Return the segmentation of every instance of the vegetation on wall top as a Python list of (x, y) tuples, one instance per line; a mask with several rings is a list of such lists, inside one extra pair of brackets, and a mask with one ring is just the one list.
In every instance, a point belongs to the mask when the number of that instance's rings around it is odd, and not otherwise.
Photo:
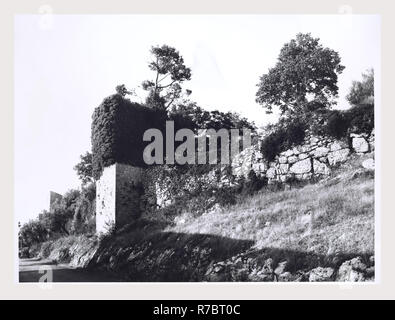
[(115, 94), (105, 99), (100, 106), (96, 108), (93, 115), (92, 128), (92, 151), (93, 175), (95, 179), (99, 178), (104, 167), (117, 163), (123, 163), (141, 167), (145, 165), (143, 158), (143, 151), (146, 144), (143, 140), (143, 135), (146, 130), (150, 128), (156, 128), (161, 129), (165, 122), (166, 113), (159, 110), (150, 109), (139, 104), (132, 102), (118, 94)]

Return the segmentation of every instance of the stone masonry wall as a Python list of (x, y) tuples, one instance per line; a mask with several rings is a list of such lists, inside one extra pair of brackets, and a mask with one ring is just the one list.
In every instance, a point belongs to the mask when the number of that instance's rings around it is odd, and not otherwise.
[(108, 232), (110, 228), (115, 222), (115, 200), (116, 194), (115, 190), (116, 186), (115, 180), (116, 172), (116, 164), (106, 167), (103, 171), (100, 179), (96, 181), (96, 233), (104, 233)]
[(345, 163), (352, 153), (361, 154), (374, 152), (374, 130), (368, 134), (350, 134), (345, 140), (338, 140), (327, 137), (319, 137), (307, 134), (303, 144), (282, 152), (271, 163), (265, 160), (260, 150), (260, 143), (249, 148), (240, 153), (232, 162), (232, 171), (234, 175), (239, 176), (243, 175), (247, 176), (250, 170), (254, 170), (259, 176), (264, 176), (268, 178), (269, 183), (275, 181), (284, 182), (290, 179), (295, 178), (301, 180), (307, 180), (316, 177), (328, 176), (331, 172), (331, 168), (340, 163)]
[[(374, 131), (368, 134), (350, 134), (345, 140), (338, 140), (327, 137), (319, 137), (308, 134), (302, 144), (280, 153), (271, 163), (265, 160), (261, 152), (261, 143), (254, 145), (238, 154), (232, 162), (232, 174), (238, 178), (243, 174), (246, 178), (252, 169), (259, 176), (267, 177), (269, 183), (278, 182), (286, 182), (291, 179), (304, 180), (315, 178), (320, 178), (330, 175), (332, 168), (347, 161), (351, 154), (361, 154), (372, 153), (372, 158), (368, 165), (374, 169)], [(101, 177), (97, 182), (96, 215), (96, 224), (97, 232), (108, 232), (112, 224), (118, 229), (139, 217), (141, 212), (141, 196), (147, 188), (147, 183), (143, 168), (122, 164), (115, 164), (105, 168)], [(175, 196), (170, 191), (169, 186), (176, 181), (167, 181), (151, 175), (149, 185), (154, 188), (150, 201), (160, 207), (165, 207), (173, 202)], [(193, 189), (198, 183), (207, 186), (211, 184), (221, 185), (224, 179), (215, 177), (214, 170), (200, 176), (183, 176), (184, 190)]]
[(104, 168), (102, 175), (96, 182), (96, 233), (107, 233), (113, 227), (118, 229), (139, 216), (140, 212), (140, 204), (142, 168), (117, 163)]
[[(243, 174), (246, 179), (252, 169), (259, 176), (267, 178), (269, 183), (280, 182), (284, 183), (291, 179), (304, 180), (308, 180), (314, 178), (322, 178), (331, 174), (333, 167), (346, 162), (352, 154), (363, 154), (372, 153), (372, 157), (368, 163), (369, 169), (374, 169), (374, 130), (369, 134), (351, 134), (346, 138), (342, 140), (338, 140), (328, 137), (319, 137), (308, 134), (302, 144), (280, 153), (272, 162), (265, 160), (261, 151), (261, 138), (258, 143), (239, 153), (232, 161), (232, 174), (236, 177), (241, 177)], [(207, 187), (211, 185), (221, 186), (222, 185), (232, 185), (227, 174), (223, 173), (222, 177), (216, 177), (213, 170), (208, 173), (197, 176), (185, 174), (182, 181), (177, 182), (182, 184), (182, 190), (193, 190), (200, 183)], [(153, 190), (150, 196), (153, 203), (160, 207), (165, 207), (172, 203), (174, 199), (174, 195), (169, 187), (176, 182), (160, 178), (156, 176), (150, 176), (150, 180)]]

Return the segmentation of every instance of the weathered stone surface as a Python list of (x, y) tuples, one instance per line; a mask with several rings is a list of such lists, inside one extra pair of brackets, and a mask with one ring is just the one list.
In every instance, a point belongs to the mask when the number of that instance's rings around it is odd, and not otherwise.
[(345, 262), (341, 265), (338, 271), (337, 281), (357, 282), (364, 281), (365, 279), (364, 273), (367, 268), (360, 257), (357, 257), (353, 259)]
[(283, 153), (283, 154), (285, 157), (289, 157), (293, 155), (294, 153), (294, 151), (292, 150), (288, 150)]
[(302, 160), (295, 163), (290, 167), (290, 171), (293, 173), (298, 174), (307, 173), (311, 172), (312, 168), (311, 161), (310, 159), (304, 159), (306, 160)]
[(277, 267), (274, 271), (275, 274), (279, 275), (285, 272), (288, 262), (286, 261), (282, 261), (284, 262), (280, 262)]
[(287, 157), (283, 156), (282, 155), (279, 159), (279, 163), (282, 164), (288, 163), (287, 162)]
[(319, 142), (319, 141), (318, 137), (311, 137), (310, 139), (310, 143), (313, 144), (315, 144)]
[(279, 167), (280, 174), (284, 174), (288, 172), (289, 168), (289, 164), (280, 164)]
[(290, 282), (295, 280), (292, 278), (294, 278), (290, 272), (284, 272), (279, 275), (278, 276), (277, 280), (280, 282)]
[(356, 137), (352, 139), (352, 146), (355, 151), (356, 152), (360, 153), (364, 153), (369, 151), (369, 145), (365, 138), (361, 137)]
[(362, 138), (360, 137), (366, 138), (368, 135), (368, 133), (350, 133), (350, 137), (353, 138)]
[(264, 172), (266, 168), (264, 163), (254, 163), (252, 167), (252, 169), (256, 172)]
[(116, 170), (116, 165), (114, 165), (104, 168), (102, 175), (99, 180), (96, 181), (96, 232), (101, 233), (99, 232), (106, 233), (110, 226), (115, 224), (116, 215), (115, 208), (116, 186), (115, 182)]
[(374, 159), (370, 158), (371, 159), (367, 159), (362, 162), (362, 166), (367, 169), (370, 170), (374, 170), (375, 166), (375, 162)]
[(298, 157), (296, 156), (292, 156), (288, 157), (288, 163), (291, 164), (292, 164), (298, 161)]
[(314, 159), (313, 161), (313, 165), (314, 173), (318, 174), (329, 175), (331, 171), (329, 167), (326, 164), (322, 163), (321, 162)]
[(294, 156), (298, 156), (300, 152), (297, 147), (295, 147), (292, 149), (293, 153)]
[(298, 156), (300, 160), (302, 160), (308, 158), (308, 154), (306, 153), (300, 153), (302, 154), (298, 154), (300, 155)]
[(266, 173), (267, 178), (271, 179), (275, 178), (276, 174), (276, 172), (275, 168), (269, 168)]
[(337, 163), (341, 163), (346, 161), (350, 153), (350, 150), (348, 149), (342, 149), (329, 153), (328, 156), (328, 161), (331, 166), (337, 164)]
[(312, 178), (313, 174), (311, 173), (303, 173), (302, 176), (302, 180), (308, 180)]
[(330, 144), (330, 151), (336, 151), (347, 148), (348, 147), (347, 144), (341, 141), (336, 141)]
[(142, 168), (117, 163), (104, 168), (102, 175), (96, 183), (96, 233), (107, 233), (113, 227), (119, 228), (137, 218), (140, 213), (140, 190), (138, 186), (141, 182), (142, 172)]
[(325, 147), (317, 147), (319, 148), (315, 149), (313, 153), (314, 157), (319, 158), (319, 157), (323, 157), (327, 155), (329, 151), (329, 149)]
[(318, 267), (316, 268), (311, 270), (310, 273), (309, 278), (309, 282), (318, 282), (331, 281), (333, 280), (334, 270), (333, 268), (327, 267), (329, 268)]
[(279, 176), (280, 181), (284, 183), (285, 182), (287, 181), (287, 175), (283, 174)]
[[(299, 145), (301, 146), (297, 146), (296, 148), (298, 152), (299, 153), (305, 153), (309, 151), (310, 150), (308, 146), (306, 145)], [(297, 154), (296, 151), (295, 154)]]

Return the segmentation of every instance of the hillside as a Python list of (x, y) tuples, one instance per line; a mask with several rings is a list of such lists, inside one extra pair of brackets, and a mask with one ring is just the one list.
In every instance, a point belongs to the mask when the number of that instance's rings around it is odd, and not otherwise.
[(216, 235), (229, 238), (255, 241), (254, 247), (258, 249), (269, 247), (302, 251), (325, 255), (340, 253), (365, 253), (374, 252), (374, 183), (373, 174), (358, 167), (363, 159), (357, 158), (345, 168), (339, 169), (331, 177), (314, 184), (308, 184), (303, 187), (296, 187), (281, 191), (271, 191), (264, 190), (254, 195), (241, 200), (237, 205), (226, 208), (219, 208), (196, 217), (188, 213), (176, 218), (174, 226), (167, 228), (168, 231), (195, 234), (199, 233)]
[(169, 223), (140, 219), (117, 233), (103, 238), (70, 237), (61, 239), (42, 247), (41, 256), (64, 262), (70, 262), (74, 266), (109, 271), (126, 281), (370, 281), (374, 279), (374, 172), (361, 167), (364, 157), (357, 156), (333, 172), (331, 176), (315, 183), (288, 186), (287, 190), (272, 190), (264, 189), (258, 193), (238, 201), (235, 205), (224, 208), (217, 208), (198, 217), (186, 212)]

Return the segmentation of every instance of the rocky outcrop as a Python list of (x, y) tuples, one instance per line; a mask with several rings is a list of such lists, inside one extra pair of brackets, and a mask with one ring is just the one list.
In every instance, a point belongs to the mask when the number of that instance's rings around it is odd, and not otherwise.
[(334, 269), (329, 267), (325, 268), (321, 267), (317, 267), (317, 268), (312, 269), (309, 274), (309, 281), (312, 282), (320, 282), (333, 281), (333, 276), (335, 272)]
[[(209, 267), (204, 276), (204, 281), (248, 281), (273, 282), (338, 282), (374, 281), (374, 258), (369, 259), (369, 268), (362, 262), (362, 258), (358, 256), (350, 260), (344, 261), (339, 268), (335, 263), (330, 267), (319, 266), (313, 268), (305, 267), (303, 260), (299, 256), (300, 267), (291, 266), (287, 260), (278, 262), (274, 262), (273, 258), (266, 258), (262, 259), (264, 254), (258, 251), (251, 251), (233, 257), (224, 261), (217, 262)], [(318, 257), (306, 256), (305, 261), (306, 265), (310, 264)], [(318, 263), (324, 263), (323, 261)]]
[[(358, 282), (365, 281), (372, 281), (374, 278), (374, 266), (367, 267), (366, 263), (363, 263), (361, 257), (357, 257), (353, 259), (345, 262), (340, 266), (338, 271), (337, 280), (338, 281)], [(372, 256), (370, 262), (374, 263)]]
[(87, 267), (95, 255), (99, 247), (99, 243), (95, 237), (90, 238), (85, 236), (71, 236), (69, 237), (61, 238), (55, 241), (49, 241), (42, 244), (39, 254), (40, 258), (50, 259), (59, 263), (66, 263), (75, 268), (82, 268)]

